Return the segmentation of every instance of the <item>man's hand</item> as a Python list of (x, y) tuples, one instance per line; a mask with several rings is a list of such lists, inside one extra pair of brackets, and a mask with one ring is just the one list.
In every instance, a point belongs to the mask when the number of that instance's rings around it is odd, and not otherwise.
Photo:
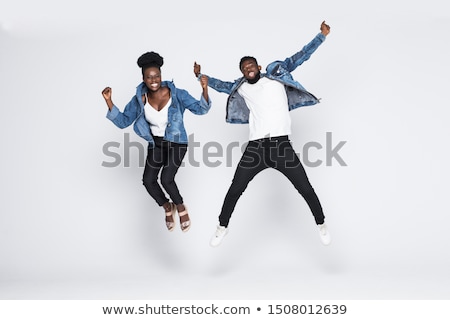
[(325, 36), (327, 36), (330, 32), (330, 26), (325, 23), (325, 21), (323, 21), (320, 27), (321, 33)]
[(198, 77), (201, 71), (201, 66), (195, 62), (194, 63), (194, 70), (193, 70), (196, 77)]

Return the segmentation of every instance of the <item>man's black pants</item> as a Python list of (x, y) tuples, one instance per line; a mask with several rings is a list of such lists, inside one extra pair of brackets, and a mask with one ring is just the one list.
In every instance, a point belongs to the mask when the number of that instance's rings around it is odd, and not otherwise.
[(314, 190), (309, 181), (305, 171), (289, 140), (288, 136), (281, 136), (249, 141), (245, 151), (238, 165), (231, 185), (226, 195), (219, 218), (219, 222), (221, 226), (227, 227), (237, 202), (251, 180), (261, 171), (268, 168), (273, 168), (285, 175), (303, 197), (306, 201), (314, 217), (316, 223), (320, 224), (324, 223), (324, 214), (319, 200)]

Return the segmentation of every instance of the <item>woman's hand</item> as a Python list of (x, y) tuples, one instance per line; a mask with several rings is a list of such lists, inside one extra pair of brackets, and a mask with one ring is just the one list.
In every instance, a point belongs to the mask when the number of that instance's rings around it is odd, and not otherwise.
[(200, 83), (203, 90), (203, 96), (207, 102), (208, 100), (209, 102), (208, 89), (208, 77), (206, 75), (202, 75), (200, 79)]
[(208, 85), (208, 77), (206, 75), (202, 75), (200, 79), (200, 83), (202, 88), (205, 89), (207, 89)]
[(105, 100), (111, 100), (112, 93), (112, 89), (109, 87), (105, 87), (107, 88), (103, 89), (102, 94)]
[(102, 95), (106, 102), (109, 109), (111, 110), (113, 106), (113, 103), (111, 98), (112, 96), (112, 89), (110, 87), (106, 87), (102, 92)]

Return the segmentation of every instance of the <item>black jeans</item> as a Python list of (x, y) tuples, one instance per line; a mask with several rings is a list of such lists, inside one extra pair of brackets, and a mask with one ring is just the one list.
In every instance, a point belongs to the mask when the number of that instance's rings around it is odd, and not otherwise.
[(155, 143), (155, 147), (148, 150), (147, 158), (143, 176), (143, 183), (149, 193), (160, 206), (169, 201), (158, 182), (158, 176), (161, 170), (161, 185), (175, 204), (183, 204), (183, 199), (175, 182), (174, 179), (177, 172), (187, 151), (187, 145), (165, 141), (162, 137), (154, 137)]
[(321, 205), (317, 196), (307, 177), (306, 173), (287, 136), (267, 138), (249, 142), (243, 155), (238, 165), (231, 185), (226, 195), (219, 218), (220, 225), (227, 227), (233, 211), (238, 200), (247, 187), (248, 184), (258, 173), (267, 168), (273, 168), (285, 175), (303, 197), (306, 201), (314, 217), (316, 223), (320, 224), (324, 223), (324, 215)]

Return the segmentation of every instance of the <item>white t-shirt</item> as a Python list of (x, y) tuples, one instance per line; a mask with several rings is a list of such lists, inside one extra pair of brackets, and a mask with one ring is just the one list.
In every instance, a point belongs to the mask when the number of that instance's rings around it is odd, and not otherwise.
[(171, 103), (173, 99), (170, 98), (166, 105), (159, 111), (152, 107), (149, 103), (146, 96), (146, 102), (144, 106), (144, 111), (145, 119), (149, 122), (151, 131), (153, 136), (164, 137), (166, 128), (168, 123), (168, 110)]
[(244, 83), (239, 87), (238, 92), (244, 99), (250, 110), (249, 121), (249, 140), (254, 140), (269, 137), (273, 137), (287, 135), (291, 135), (291, 120), (289, 112), (287, 96), (284, 85), (277, 81), (263, 77), (254, 84)]

